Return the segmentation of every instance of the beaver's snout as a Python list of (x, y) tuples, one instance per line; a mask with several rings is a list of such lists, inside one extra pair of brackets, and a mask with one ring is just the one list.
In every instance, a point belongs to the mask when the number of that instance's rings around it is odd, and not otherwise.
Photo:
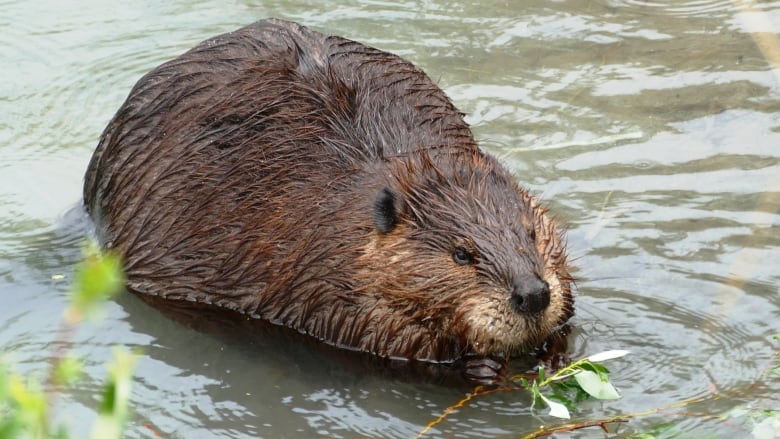
[(545, 310), (550, 302), (550, 293), (549, 284), (535, 275), (522, 277), (515, 280), (510, 292), (510, 300), (513, 307), (520, 312), (530, 314), (538, 314)]

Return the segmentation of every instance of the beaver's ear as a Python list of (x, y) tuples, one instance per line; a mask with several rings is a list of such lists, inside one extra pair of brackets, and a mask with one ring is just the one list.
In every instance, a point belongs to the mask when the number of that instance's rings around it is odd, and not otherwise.
[(387, 233), (393, 230), (399, 222), (399, 218), (403, 207), (403, 202), (400, 195), (395, 191), (388, 187), (384, 187), (377, 196), (374, 203), (374, 220), (376, 228), (382, 233)]

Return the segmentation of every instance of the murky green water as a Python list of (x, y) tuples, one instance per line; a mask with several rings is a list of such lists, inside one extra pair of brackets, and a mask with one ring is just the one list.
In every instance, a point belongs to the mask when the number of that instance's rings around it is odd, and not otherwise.
[[(83, 173), (101, 131), (137, 79), (148, 70), (206, 38), (269, 16), (283, 17), (401, 54), (435, 77), (469, 119), (486, 149), (495, 153), (569, 225), (569, 247), (579, 269), (577, 329), (570, 339), (574, 358), (616, 347), (633, 353), (612, 363), (613, 379), (623, 394), (621, 401), (582, 403), (576, 419), (595, 419), (667, 406), (701, 397), (704, 401), (632, 420), (617, 430), (622, 435), (648, 431), (669, 422), (680, 437), (749, 437), (760, 420), (749, 415), (765, 409), (780, 410), (780, 377), (763, 375), (778, 347), (771, 339), (780, 326), (780, 1), (662, 0), (419, 2), (192, 1), (112, 3), (108, 1), (0, 1), (0, 347), (21, 372), (45, 371), (56, 348), (65, 343), (85, 359), (90, 378), (57, 402), (57, 417), (84, 436), (89, 430), (111, 346), (143, 347), (132, 399), (135, 412), (127, 437), (233, 438), (264, 437), (412, 437), (463, 394), (454, 389), (368, 376), (318, 358), (307, 349), (229, 343), (174, 323), (128, 294), (109, 304), (103, 322), (86, 325), (67, 341), (56, 335), (72, 270), (89, 227), (78, 211)], [(563, 423), (543, 415), (531, 417), (528, 397), (519, 393), (499, 393), (475, 400), (440, 424), (429, 437), (516, 437), (545, 424)], [(605, 437), (592, 427), (565, 437)]]

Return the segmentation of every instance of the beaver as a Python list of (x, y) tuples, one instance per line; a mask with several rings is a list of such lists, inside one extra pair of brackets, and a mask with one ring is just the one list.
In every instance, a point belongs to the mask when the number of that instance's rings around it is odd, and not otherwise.
[(85, 175), (84, 203), (97, 228), (101, 244), (122, 256), (128, 290), (139, 294), (224, 308), (297, 331), (331, 345), (385, 358), (446, 364), (463, 363), (463, 376), (471, 382), (491, 384), (502, 381), (510, 358), (537, 347), (562, 327), (573, 314), (571, 283), (562, 229), (496, 159), (480, 150), (463, 115), (423, 71), (397, 56), (344, 38), (322, 34), (292, 22), (269, 18), (208, 40), (141, 77), (102, 134)]

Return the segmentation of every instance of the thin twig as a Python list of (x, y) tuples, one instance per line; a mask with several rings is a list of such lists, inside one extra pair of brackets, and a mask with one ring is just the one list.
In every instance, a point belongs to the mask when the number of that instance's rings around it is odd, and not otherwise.
[(569, 432), (585, 428), (597, 426), (601, 428), (604, 432), (609, 433), (606, 424), (615, 423), (625, 423), (629, 420), (619, 416), (618, 417), (608, 418), (603, 420), (585, 421), (562, 425), (550, 428), (542, 426), (536, 431), (522, 437), (522, 439), (531, 439), (548, 436), (554, 433), (561, 432)]
[(429, 423), (416, 435), (414, 439), (420, 439), (432, 429), (439, 424), (450, 415), (467, 404), (471, 400), (474, 398), (483, 396), (499, 392), (507, 391), (526, 390), (522, 387), (516, 386), (504, 386), (491, 389), (486, 389), (481, 386), (477, 386), (461, 400), (454, 404), (445, 408), (441, 415)]

